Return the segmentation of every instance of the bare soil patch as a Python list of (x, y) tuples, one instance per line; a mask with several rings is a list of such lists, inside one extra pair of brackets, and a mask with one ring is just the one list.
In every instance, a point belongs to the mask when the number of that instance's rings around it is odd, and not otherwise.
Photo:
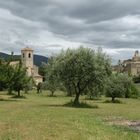
[(140, 134), (140, 120), (129, 120), (123, 119), (120, 117), (107, 117), (109, 118), (105, 118), (105, 120), (109, 125), (124, 126), (130, 129), (131, 130), (136, 131), (134, 132), (139, 132)]

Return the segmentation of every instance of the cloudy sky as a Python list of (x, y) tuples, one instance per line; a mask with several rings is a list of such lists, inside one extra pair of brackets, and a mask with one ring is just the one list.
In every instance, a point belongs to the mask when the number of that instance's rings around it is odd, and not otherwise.
[(112, 56), (114, 60), (128, 58), (132, 56), (135, 50), (140, 50), (140, 0), (0, 0), (0, 51), (9, 53), (12, 51), (19, 53), (21, 48), (23, 48), (26, 46), (31, 46), (35, 51), (35, 53), (41, 54), (47, 56), (57, 53), (62, 49), (71, 48), (76, 48), (81, 45), (95, 49), (101, 46), (105, 52)]

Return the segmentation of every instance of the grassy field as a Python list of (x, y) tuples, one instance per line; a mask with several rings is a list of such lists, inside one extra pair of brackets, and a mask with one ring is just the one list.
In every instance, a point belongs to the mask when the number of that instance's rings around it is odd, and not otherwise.
[(131, 129), (127, 126), (111, 125), (109, 121), (123, 120), (123, 121), (127, 120), (134, 121), (140, 120), (140, 99), (120, 99), (124, 103), (118, 104), (104, 103), (105, 98), (100, 100), (92, 101), (85, 101), (85, 97), (80, 98), (82, 101), (94, 106), (95, 104), (99, 108), (75, 108), (63, 106), (73, 98), (60, 95), (57, 95), (57, 97), (49, 97), (46, 92), (39, 95), (32, 92), (32, 93), (25, 95), (27, 99), (15, 99), (3, 93), (0, 93), (0, 140), (140, 140), (140, 133)]

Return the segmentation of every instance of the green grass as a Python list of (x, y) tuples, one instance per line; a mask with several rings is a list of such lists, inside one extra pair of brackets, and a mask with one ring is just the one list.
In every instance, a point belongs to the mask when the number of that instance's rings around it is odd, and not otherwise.
[(47, 93), (37, 94), (33, 92), (29, 94), (25, 94), (26, 98), (24, 99), (11, 98), (11, 97), (0, 92), (0, 140), (140, 140), (140, 134), (130, 130), (125, 127), (116, 126), (108, 125), (108, 122), (105, 121), (106, 118), (120, 118), (130, 120), (140, 120), (140, 99), (121, 99), (122, 103), (118, 104), (105, 103), (103, 102), (109, 98), (103, 98), (100, 100), (85, 100), (84, 101), (85, 97), (81, 97), (81, 101), (89, 105), (94, 106), (98, 106), (98, 108), (75, 108), (64, 105), (71, 101), (72, 97), (65, 97), (64, 95), (57, 93), (58, 97), (49, 97)]

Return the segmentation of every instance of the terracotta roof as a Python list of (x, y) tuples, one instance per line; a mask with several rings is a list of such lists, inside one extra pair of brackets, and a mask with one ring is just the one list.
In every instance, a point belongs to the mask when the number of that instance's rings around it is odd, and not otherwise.
[(25, 48), (20, 51), (33, 51), (33, 49), (28, 47)]

